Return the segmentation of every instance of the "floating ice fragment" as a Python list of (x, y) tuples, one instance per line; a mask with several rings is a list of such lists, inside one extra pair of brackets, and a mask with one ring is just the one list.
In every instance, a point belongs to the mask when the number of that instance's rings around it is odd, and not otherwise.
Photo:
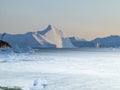
[(33, 88), (32, 86), (31, 90), (44, 90), (45, 89), (47, 85), (47, 81), (45, 80), (40, 79), (36, 79), (33, 84)]

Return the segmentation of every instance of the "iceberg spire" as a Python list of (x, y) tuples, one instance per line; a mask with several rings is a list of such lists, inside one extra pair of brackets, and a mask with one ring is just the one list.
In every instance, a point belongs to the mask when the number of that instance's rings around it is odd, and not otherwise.
[(47, 28), (48, 30), (49, 28), (49, 30), (53, 28), (53, 27), (50, 23)]

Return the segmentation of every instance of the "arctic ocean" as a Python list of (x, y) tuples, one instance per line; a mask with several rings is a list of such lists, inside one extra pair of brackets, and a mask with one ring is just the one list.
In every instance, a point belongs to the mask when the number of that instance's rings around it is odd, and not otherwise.
[(34, 80), (39, 78), (42, 80), (46, 80), (48, 85), (45, 89), (46, 90), (120, 90), (120, 49), (110, 48), (106, 48), (108, 49), (102, 48), (104, 49), (45, 49), (35, 50), (34, 52), (28, 53), (11, 53), (7, 54), (3, 53), (0, 53), (0, 86), (18, 86), (28, 88), (32, 87)]

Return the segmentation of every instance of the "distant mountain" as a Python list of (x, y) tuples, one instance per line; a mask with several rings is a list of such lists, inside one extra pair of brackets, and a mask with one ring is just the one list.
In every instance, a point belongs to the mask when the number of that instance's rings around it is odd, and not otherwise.
[(116, 35), (112, 35), (107, 37), (101, 38), (97, 38), (91, 41), (94, 42), (92, 43), (99, 44), (99, 47), (120, 47), (120, 36)]

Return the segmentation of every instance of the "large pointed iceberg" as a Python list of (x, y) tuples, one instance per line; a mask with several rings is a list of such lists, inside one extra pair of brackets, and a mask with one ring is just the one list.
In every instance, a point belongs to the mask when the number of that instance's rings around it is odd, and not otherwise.
[[(74, 47), (69, 39), (70, 38), (66, 38), (64, 33), (60, 30), (51, 25), (47, 25), (49, 26), (45, 29), (41, 31), (32, 32), (28, 32), (24, 34), (7, 34), (4, 36), (4, 40), (10, 43), (10, 44), (13, 48), (15, 50), (25, 49), (25, 51), (28, 47), (28, 49), (33, 48), (67, 48), (68, 46), (68, 48), (72, 47), (70, 48)], [(0, 36), (2, 35), (1, 33)]]

